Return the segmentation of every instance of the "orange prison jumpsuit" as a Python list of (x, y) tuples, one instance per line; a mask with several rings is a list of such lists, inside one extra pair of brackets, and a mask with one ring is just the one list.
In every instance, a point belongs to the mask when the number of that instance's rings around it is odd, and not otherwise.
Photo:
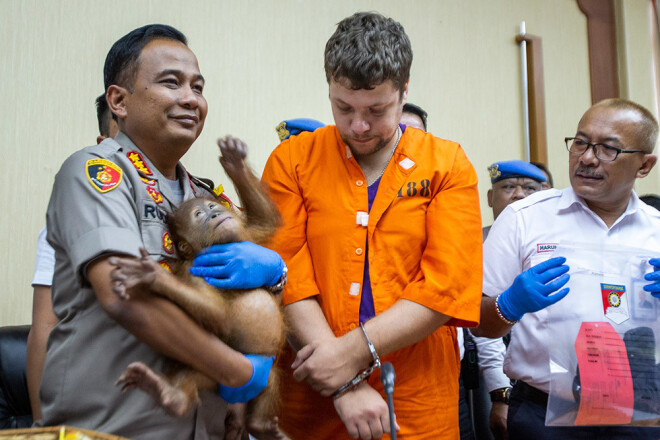
[[(357, 212), (368, 210), (367, 187), (364, 175), (334, 126), (327, 126), (312, 133), (306, 132), (282, 142), (271, 155), (264, 170), (263, 179), (270, 187), (270, 193), (282, 213), (284, 224), (271, 245), (289, 266), (288, 284), (283, 294), (284, 305), (315, 296), (335, 336), (341, 336), (359, 325), (360, 294), (363, 278), (365, 246), (368, 232), (369, 266), (376, 316), (401, 299), (410, 300), (452, 317), (449, 326), (443, 326), (424, 340), (384, 357), (382, 362), (392, 362), (395, 370), (394, 408), (400, 428), (398, 439), (458, 439), (458, 390), (459, 360), (455, 326), (475, 326), (479, 320), (482, 274), (481, 226), (476, 173), (459, 145), (407, 127), (383, 176), (365, 228), (356, 222)], [(296, 440), (349, 439), (347, 431), (334, 409), (331, 397), (321, 396), (305, 383), (295, 382), (290, 366), (296, 354), (288, 348), (279, 362), (284, 372), (282, 388), (283, 409), (280, 426)], [(368, 382), (384, 396), (377, 372)]]

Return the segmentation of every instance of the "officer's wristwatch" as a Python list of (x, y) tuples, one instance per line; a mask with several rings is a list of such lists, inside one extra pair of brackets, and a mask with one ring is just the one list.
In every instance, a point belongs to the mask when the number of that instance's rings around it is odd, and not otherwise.
[(266, 287), (266, 291), (267, 289), (271, 294), (276, 295), (281, 294), (287, 282), (288, 267), (285, 264), (283, 270), (281, 277), (275, 285)]
[(491, 402), (495, 403), (496, 402), (502, 402), (508, 405), (510, 400), (511, 387), (505, 387), (494, 390), (489, 393), (490, 395)]

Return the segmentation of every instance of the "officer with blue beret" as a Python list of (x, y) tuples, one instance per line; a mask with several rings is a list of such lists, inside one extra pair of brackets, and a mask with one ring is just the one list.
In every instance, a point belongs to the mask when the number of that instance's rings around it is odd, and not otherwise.
[[(487, 398), (479, 403), (482, 407), (477, 407), (477, 412), (487, 414), (490, 408), (490, 428), (496, 439), (505, 438), (511, 383), (503, 371), (503, 362), (506, 348), (502, 338), (493, 339), (476, 337), (475, 341), (479, 350), (479, 368), (482, 373), (487, 390), (490, 396), (490, 406)], [(532, 164), (521, 160), (494, 162), (488, 169), (492, 186), (487, 195), (489, 205), (493, 210), (494, 220), (510, 204), (542, 189), (542, 183), (547, 181), (545, 173), (539, 168)], [(488, 234), (491, 226), (487, 226), (482, 229), (484, 242)], [(484, 433), (483, 427), (477, 426)]]
[(326, 126), (323, 123), (314, 119), (304, 118), (299, 118), (282, 121), (276, 128), (280, 141), (283, 141), (294, 135), (307, 131), (312, 132), (321, 127)]
[[(487, 193), (488, 204), (493, 210), (494, 220), (510, 204), (542, 189), (542, 183), (547, 180), (545, 173), (537, 167), (527, 162), (520, 160), (512, 160), (508, 161), (495, 162), (488, 167), (489, 175), (491, 179), (492, 188)], [(484, 241), (490, 227), (484, 228)]]
[(508, 161), (494, 162), (488, 169), (492, 183), (505, 179), (517, 177), (529, 178), (539, 182), (545, 182), (547, 179), (544, 172), (536, 166), (521, 160), (512, 160)]

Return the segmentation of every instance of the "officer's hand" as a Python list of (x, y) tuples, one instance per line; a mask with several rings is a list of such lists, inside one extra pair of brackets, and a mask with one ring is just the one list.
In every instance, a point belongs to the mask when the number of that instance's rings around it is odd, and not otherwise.
[(489, 423), (491, 431), (495, 440), (508, 440), (507, 429), (507, 418), (509, 405), (503, 402), (493, 402), (491, 409)]
[(653, 282), (648, 284), (643, 287), (644, 290), (649, 292), (655, 297), (660, 299), (660, 258), (654, 258), (649, 260), (649, 264), (654, 265), (654, 271), (645, 275), (645, 280)]
[[(351, 437), (364, 439), (381, 438), (384, 433), (390, 433), (390, 423), (388, 407), (382, 396), (367, 383), (363, 382), (354, 390), (350, 391), (334, 400), (334, 405), (337, 412)], [(396, 427), (397, 431), (399, 430), (398, 424)]]
[(267, 385), (270, 372), (275, 357), (249, 354), (244, 356), (249, 359), (252, 365), (253, 373), (249, 381), (244, 385), (240, 387), (230, 387), (219, 384), (218, 388), (220, 397), (229, 403), (242, 403), (250, 401), (260, 393)]
[(201, 251), (194, 260), (190, 272), (194, 276), (203, 277), (208, 284), (220, 289), (248, 289), (276, 285), (282, 275), (285, 266), (281, 257), (275, 252), (250, 242), (243, 242), (214, 245)]
[(569, 288), (565, 288), (552, 295), (551, 294), (565, 285), (570, 280), (569, 266), (565, 265), (566, 259), (562, 257), (555, 257), (530, 268), (516, 277), (511, 287), (500, 294), (498, 301), (500, 310), (504, 317), (512, 321), (519, 321), (524, 314), (536, 312), (553, 304), (564, 298), (569, 292)]

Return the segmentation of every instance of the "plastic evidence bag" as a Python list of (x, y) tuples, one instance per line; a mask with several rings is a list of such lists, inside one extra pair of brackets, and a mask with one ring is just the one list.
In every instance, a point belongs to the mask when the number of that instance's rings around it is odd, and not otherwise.
[(565, 256), (570, 269), (569, 294), (559, 302), (547, 308), (547, 325), (553, 329), (553, 344), (549, 347), (551, 379), (546, 421), (547, 426), (621, 425), (660, 426), (660, 301), (642, 289), (648, 282), (642, 277), (654, 269), (648, 262), (650, 258), (660, 256), (650, 251), (631, 248), (600, 246), (573, 243), (559, 245), (551, 256)]

